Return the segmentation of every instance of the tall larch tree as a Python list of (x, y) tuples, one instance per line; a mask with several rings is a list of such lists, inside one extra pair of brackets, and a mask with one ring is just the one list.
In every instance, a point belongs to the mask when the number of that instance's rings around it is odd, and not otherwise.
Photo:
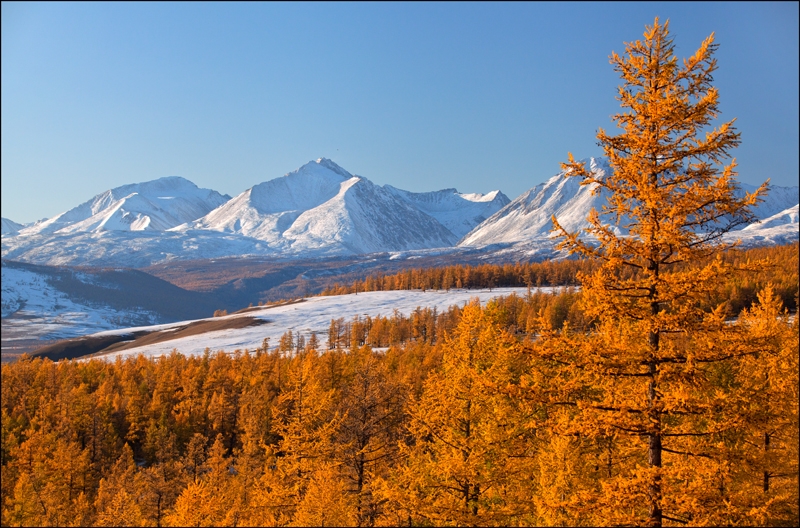
[(613, 137), (600, 129), (597, 137), (612, 171), (590, 170), (571, 156), (562, 166), (567, 175), (607, 197), (607, 205), (589, 215), (587, 229), (570, 234), (553, 217), (554, 229), (561, 237), (560, 248), (601, 262), (598, 271), (582, 277), (586, 313), (598, 321), (594, 339), (570, 351), (575, 369), (592, 390), (580, 392), (582, 434), (607, 434), (610, 429), (641, 449), (641, 462), (631, 466), (630, 472), (605, 490), (606, 496), (619, 501), (614, 515), (600, 519), (604, 522), (657, 526), (665, 522), (702, 523), (710, 504), (697, 504), (692, 517), (679, 516), (664, 507), (692, 500), (677, 495), (690, 488), (683, 465), (687, 456), (700, 454), (681, 449), (681, 439), (720, 434), (725, 427), (736, 427), (736, 420), (698, 420), (697, 416), (725, 406), (708, 382), (707, 369), (727, 356), (715, 347), (695, 346), (710, 322), (700, 302), (732, 269), (715, 256), (731, 246), (723, 241), (723, 234), (754, 219), (749, 209), (766, 190), (766, 184), (752, 194), (738, 193), (735, 177), (735, 159), (724, 165), (741, 139), (732, 121), (713, 126), (719, 114), (719, 94), (712, 84), (716, 68), (714, 34), (705, 39), (695, 54), (679, 62), (666, 24), (656, 19), (652, 26), (647, 26), (643, 40), (627, 43), (624, 56), (613, 53), (609, 60), (623, 80), (617, 96), (623, 110), (612, 117), (622, 132)]
[(372, 483), (376, 476), (385, 475), (397, 457), (404, 406), (404, 395), (400, 385), (390, 380), (386, 366), (368, 346), (353, 349), (346, 357), (346, 381), (337, 405), (343, 420), (335, 438), (340, 447), (339, 456), (347, 487), (357, 500), (357, 526), (373, 526), (380, 508), (372, 490)]
[(95, 503), (97, 514), (96, 526), (140, 526), (145, 521), (139, 503), (138, 482), (136, 481), (137, 471), (132, 449), (126, 442), (118, 460), (111, 469), (108, 475), (101, 479)]
[[(772, 287), (768, 286), (758, 295), (758, 303), (744, 312), (736, 322), (738, 333), (734, 338), (733, 346), (749, 353), (741, 354), (733, 369), (737, 399), (743, 416), (742, 427), (733, 432), (727, 442), (730, 446), (731, 482), (729, 486), (728, 508), (734, 507), (745, 512), (748, 519), (759, 525), (797, 525), (800, 521), (798, 509), (798, 410), (800, 403), (798, 353), (798, 320), (783, 309), (782, 304)], [(722, 517), (720, 523), (726, 523), (729, 519)]]
[(399, 447), (405, 459), (392, 476), (383, 482), (380, 493), (388, 501), (386, 521), (398, 524), (410, 523), (466, 526), (479, 525), (511, 525), (525, 522), (530, 513), (532, 443), (527, 435), (531, 413), (526, 402), (509, 396), (504, 390), (515, 383), (521, 373), (522, 355), (516, 339), (501, 328), (491, 308), (484, 311), (476, 302), (465, 307), (456, 331), (445, 339), (442, 369), (427, 377), (421, 397), (410, 405), (409, 439)]
[[(275, 402), (272, 413), (275, 418), (274, 427), (280, 439), (275, 446), (266, 446), (266, 469), (251, 498), (254, 518), (259, 518), (265, 525), (281, 525), (294, 518), (300, 510), (310, 513), (307, 507), (314, 501), (313, 496), (307, 499), (308, 493), (322, 492), (321, 483), (326, 480), (335, 491), (341, 489), (334, 481), (339, 479), (334, 458), (335, 445), (334, 437), (341, 420), (334, 407), (335, 391), (324, 387), (325, 383), (318, 370), (319, 355), (314, 351), (309, 350), (293, 357), (289, 361), (285, 389)], [(324, 479), (316, 478), (318, 473), (326, 475)]]

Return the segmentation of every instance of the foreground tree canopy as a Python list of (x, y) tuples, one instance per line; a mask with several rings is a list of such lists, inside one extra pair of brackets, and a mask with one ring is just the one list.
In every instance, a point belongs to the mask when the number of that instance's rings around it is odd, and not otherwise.
[[(562, 233), (563, 247), (590, 259), (591, 265), (571, 267), (583, 285), (579, 291), (498, 298), (484, 307), (474, 303), (442, 312), (420, 309), (411, 315), (332, 321), (327, 343), (288, 332), (275, 347), (189, 357), (176, 353), (155, 360), (140, 356), (112, 362), (26, 359), (2, 367), (2, 481), (0, 509), (3, 525), (195, 526), (598, 525), (798, 525), (798, 320), (785, 309), (783, 299), (798, 303), (798, 245), (741, 252), (720, 244), (721, 234), (750, 219), (748, 209), (762, 193), (736, 198), (733, 165), (719, 166), (739, 139), (730, 122), (699, 136), (717, 115), (717, 95), (711, 84), (713, 39), (706, 40), (695, 55), (678, 65), (667, 30), (657, 19), (642, 42), (628, 43), (626, 57), (611, 56), (623, 79), (619, 136), (598, 135), (615, 173), (600, 177), (569, 158), (570, 175), (608, 195), (609, 207), (592, 215), (587, 233)], [(440, 277), (443, 289), (466, 279), (462, 269), (421, 271), (415, 280)], [(502, 273), (486, 267), (484, 279), (494, 286)], [(404, 286), (401, 276), (372, 285)]]

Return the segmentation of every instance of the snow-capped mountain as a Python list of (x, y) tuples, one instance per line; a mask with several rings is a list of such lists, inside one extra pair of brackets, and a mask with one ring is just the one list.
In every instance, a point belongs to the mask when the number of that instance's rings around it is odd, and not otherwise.
[(468, 194), (460, 193), (454, 188), (431, 192), (416, 193), (402, 190), (386, 184), (385, 189), (400, 197), (418, 209), (433, 217), (448, 229), (459, 239), (498, 211), (510, 202), (509, 198), (498, 189), (485, 194), (476, 193)]
[(797, 224), (800, 210), (800, 204), (796, 205), (760, 221), (749, 225), (741, 231), (757, 231), (765, 229), (770, 229), (783, 226), (789, 226), (793, 224)]
[(742, 244), (746, 246), (769, 244), (785, 244), (797, 241), (800, 237), (800, 227), (798, 222), (800, 203), (760, 221), (749, 225), (740, 230), (734, 231), (726, 235), (726, 241), (741, 240)]
[[(797, 205), (800, 201), (800, 187), (786, 187), (771, 185), (766, 195), (762, 197), (762, 201), (754, 206), (750, 208), (753, 213), (759, 220), (763, 221), (775, 215), (779, 215)], [(744, 192), (753, 193), (757, 188), (757, 186), (741, 183), (738, 190), (737, 195), (743, 198)], [(794, 222), (797, 222), (796, 216)]]
[(452, 247), (461, 236), (507, 202), (508, 198), (499, 191), (484, 194), (462, 194), (449, 190), (427, 193), (410, 193), (388, 186), (377, 186), (366, 178), (351, 174), (330, 160), (321, 157), (284, 176), (258, 184), (232, 199), (206, 189), (200, 189), (184, 178), (173, 177), (111, 189), (58, 216), (26, 227), (2, 238), (2, 257), (36, 264), (140, 267), (175, 259), (198, 259), (250, 255), (271, 255), (285, 257), (305, 257), (405, 251)]
[(14, 235), (18, 233), (22, 229), (25, 227), (24, 225), (17, 223), (2, 216), (1, 220), (2, 226), (2, 235)]
[(240, 234), (266, 242), (271, 248), (292, 253), (306, 252), (332, 254), (346, 254), (452, 246), (458, 240), (447, 228), (397, 193), (374, 184), (366, 178), (352, 175), (328, 159), (319, 158), (282, 177), (256, 185), (192, 224), (179, 227), (178, 230), (196, 229)]
[[(577, 178), (564, 178), (562, 172), (511, 201), (499, 190), (484, 194), (462, 194), (453, 189), (416, 194), (387, 185), (379, 187), (366, 178), (351, 174), (330, 160), (321, 158), (281, 177), (258, 184), (232, 199), (211, 190), (201, 189), (183, 178), (172, 177), (115, 188), (51, 219), (24, 226), (3, 219), (2, 257), (35, 264), (143, 267), (166, 261), (260, 255), (295, 258), (417, 251), (457, 251), (453, 245), (519, 258), (541, 258), (552, 253), (551, 218), (554, 214), (566, 229), (574, 232), (586, 226), (586, 218), (592, 208), (600, 210), (607, 197), (603, 194), (592, 196), (592, 186), (581, 187)], [(753, 212), (764, 222), (730, 234), (750, 244), (775, 243), (780, 240), (796, 240), (797, 222), (790, 214), (778, 215), (799, 203), (797, 187), (773, 187)], [(606, 160), (593, 158), (586, 161), (600, 179), (611, 172)], [(772, 225), (783, 220), (769, 218), (775, 215), (790, 222), (780, 226)], [(753, 186), (741, 185), (742, 191), (753, 191)]]
[[(602, 194), (593, 197), (592, 192), (595, 185), (580, 187), (578, 178), (565, 178), (563, 171), (545, 182), (532, 188), (515, 199), (470, 232), (459, 241), (459, 246), (480, 246), (499, 243), (511, 243), (547, 237), (552, 227), (551, 217), (556, 216), (563, 227), (569, 231), (574, 231), (584, 226), (586, 217), (592, 208), (599, 209), (606, 197)], [(610, 169), (604, 159), (590, 158), (587, 162), (591, 171), (601, 178), (605, 176)]]
[(265, 241), (278, 246), (284, 246), (282, 235), (303, 212), (321, 205), (338, 194), (341, 184), (354, 176), (327, 159), (321, 159), (316, 162), (310, 162), (282, 177), (261, 183), (247, 190), (195, 221), (175, 229), (184, 231), (190, 228), (239, 234)]
[(54, 217), (34, 224), (19, 231), (21, 236), (43, 234), (64, 234), (109, 231), (163, 231), (200, 217), (227, 201), (230, 197), (209, 189), (198, 188), (195, 184), (181, 177), (173, 176), (146, 182), (121, 186), (104, 192), (81, 204), (76, 207)]
[(353, 254), (444, 247), (454, 245), (458, 240), (450, 231), (432, 217), (415, 208), (392, 193), (365, 178), (354, 176), (341, 184), (338, 194), (318, 207), (303, 212), (284, 234), (284, 238), (290, 241), (293, 252), (300, 251), (304, 252), (331, 249), (335, 252)]
[[(459, 246), (482, 246), (501, 243), (546, 243), (552, 228), (551, 216), (555, 216), (566, 231), (575, 232), (588, 226), (586, 219), (592, 208), (600, 211), (608, 196), (605, 191), (595, 195), (591, 194), (596, 185), (579, 186), (579, 178), (565, 178), (561, 171), (544, 183), (532, 188), (511, 202), (469, 233), (459, 242)], [(751, 209), (757, 219), (765, 219), (781, 213), (800, 201), (798, 187), (771, 186), (763, 201)], [(583, 161), (600, 180), (610, 173), (611, 169), (605, 159), (591, 158)], [(752, 192), (758, 187), (741, 183), (738, 195), (743, 196), (744, 192)], [(613, 227), (620, 235), (626, 230), (622, 227)], [(750, 228), (757, 229), (753, 223)]]

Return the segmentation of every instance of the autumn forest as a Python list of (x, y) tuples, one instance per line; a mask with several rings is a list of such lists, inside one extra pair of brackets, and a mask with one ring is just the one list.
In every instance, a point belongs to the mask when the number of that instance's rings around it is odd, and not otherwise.
[[(741, 140), (732, 120), (710, 128), (718, 116), (713, 35), (690, 58), (677, 60), (667, 24), (656, 19), (640, 41), (626, 43), (626, 54), (610, 56), (622, 80), (616, 137), (600, 130), (597, 137), (614, 172), (602, 179), (568, 156), (566, 175), (608, 194), (608, 205), (590, 216), (587, 230), (570, 233), (552, 218), (560, 249), (573, 258), (549, 262), (417, 269), (330, 286), (325, 296), (376, 290), (528, 286), (528, 292), (436, 311), (421, 307), (409, 314), (333, 319), (326, 339), (289, 333), (255, 350), (208, 351), (202, 356), (169, 355), (159, 358), (51, 360), (25, 357), (2, 367), (2, 525), (17, 526), (582, 526), (798, 525), (798, 260), (799, 244), (742, 250), (723, 235), (753, 219), (750, 210), (768, 191), (767, 184), (753, 194), (736, 193), (735, 162), (728, 154)], [(559, 286), (552, 294), (534, 290), (541, 285)]]

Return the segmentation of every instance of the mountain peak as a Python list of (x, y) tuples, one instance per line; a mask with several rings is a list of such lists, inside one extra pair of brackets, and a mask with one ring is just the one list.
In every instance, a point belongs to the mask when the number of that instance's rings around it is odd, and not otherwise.
[(2, 219), (2, 235), (11, 234), (15, 234), (25, 227), (24, 225), (18, 223), (4, 217)]
[(286, 174), (285, 176), (319, 170), (321, 168), (332, 172), (340, 176), (345, 179), (350, 179), (353, 175), (331, 160), (323, 157), (310, 161), (294, 171)]
[(130, 194), (133, 192), (154, 193), (170, 191), (186, 191), (191, 192), (200, 188), (195, 183), (181, 176), (166, 176), (151, 180), (119, 186), (106, 191), (116, 198), (121, 198)]
[(104, 191), (91, 199), (61, 214), (21, 230), (20, 235), (30, 235), (56, 233), (80, 233), (107, 230), (138, 231), (142, 230), (163, 231), (193, 220), (209, 212), (231, 198), (226, 195), (222, 195), (213, 190), (200, 188), (189, 180), (179, 176), (168, 176), (143, 182), (128, 184)]

